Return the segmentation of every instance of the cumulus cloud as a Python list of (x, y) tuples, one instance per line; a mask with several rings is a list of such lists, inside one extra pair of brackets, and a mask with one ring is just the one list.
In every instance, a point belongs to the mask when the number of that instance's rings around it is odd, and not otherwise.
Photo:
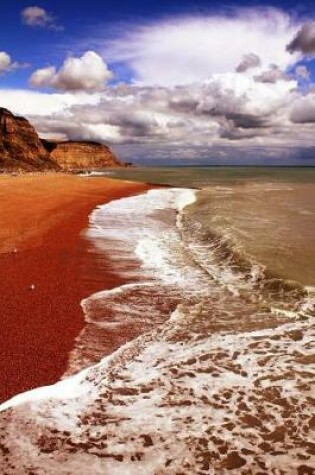
[[(50, 66), (34, 71), (29, 83), (36, 88), (46, 87), (56, 89), (52, 93), (33, 91), (0, 91), (0, 102), (6, 107), (29, 118), (42, 136), (69, 139), (95, 140), (111, 144), (123, 151), (123, 158), (132, 160), (134, 155), (150, 156), (158, 160), (168, 157), (175, 160), (205, 157), (214, 152), (220, 157), (231, 156), (236, 153), (263, 149), (273, 154), (281, 148), (283, 154), (301, 147), (312, 147), (314, 142), (315, 95), (299, 89), (299, 79), (308, 77), (308, 68), (297, 62), (301, 56), (298, 52), (291, 54), (285, 47), (302, 27), (283, 12), (273, 9), (241, 10), (232, 17), (218, 16), (185, 18), (131, 27), (105, 46), (98, 42), (97, 47), (110, 62), (122, 63), (133, 75), (133, 83), (105, 86), (113, 75), (101, 56), (91, 50), (81, 56), (67, 58), (60, 68)], [(295, 73), (287, 74), (288, 68)]]
[(264, 71), (263, 71), (258, 75), (254, 76), (254, 80), (257, 82), (268, 83), (272, 84), (282, 80), (283, 81), (290, 80), (290, 77), (284, 72), (276, 65), (272, 64), (268, 70)]
[(315, 105), (312, 93), (305, 97), (297, 89), (297, 82), (293, 77), (289, 80), (279, 80), (275, 82), (258, 82), (251, 76), (235, 73), (214, 75), (206, 81), (187, 85), (157, 87), (121, 84), (93, 94), (85, 93), (49, 93), (18, 91), (0, 91), (0, 103), (17, 113), (25, 115), (33, 122), (41, 136), (53, 138), (95, 140), (117, 146), (121, 151), (125, 150), (124, 158), (132, 160), (132, 154), (139, 150), (158, 160), (168, 155), (171, 159), (191, 159), (195, 153), (197, 157), (204, 156), (222, 148), (226, 151), (245, 150), (263, 146), (265, 150), (280, 147), (283, 151), (294, 147), (314, 145), (314, 131)]
[(299, 99), (293, 106), (291, 114), (291, 118), (292, 122), (299, 124), (315, 124), (315, 98), (314, 94), (308, 94), (308, 95)]
[(121, 142), (120, 130), (118, 126), (107, 124), (87, 124), (85, 133), (87, 139), (95, 141), (108, 142), (112, 144), (117, 142)]
[(236, 68), (236, 72), (243, 73), (241, 72), (246, 72), (248, 69), (255, 68), (261, 65), (261, 61), (258, 55), (257, 55), (253, 53), (249, 53), (249, 54), (244, 55), (241, 61), (237, 67)]
[(13, 69), (11, 68), (14, 67), (14, 62), (13, 64), (10, 55), (5, 52), (0, 52), (0, 73), (1, 75)]
[(23, 9), (21, 13), (21, 18), (23, 23), (28, 26), (33, 27), (47, 28), (53, 30), (60, 31), (64, 29), (61, 25), (58, 24), (56, 18), (52, 15), (48, 13), (45, 9), (37, 6), (31, 6)]
[[(214, 75), (208, 80), (203, 82), (173, 87), (158, 87), (121, 85), (109, 88), (95, 95), (86, 94), (76, 98), (74, 102), (69, 101), (78, 94), (67, 94), (68, 102), (62, 103), (63, 94), (54, 94), (58, 108), (54, 113), (38, 113), (33, 109), (26, 115), (31, 116), (41, 134), (55, 134), (64, 136), (70, 139), (90, 139), (125, 145), (136, 144), (141, 146), (150, 144), (153, 151), (156, 146), (201, 147), (212, 147), (234, 142), (253, 145), (264, 140), (266, 144), (288, 142), (292, 137), (292, 128), (289, 121), (289, 112), (291, 105), (295, 100), (297, 81), (278, 81), (274, 83), (260, 83), (245, 75), (232, 73), (223, 75)], [(40, 99), (40, 92), (38, 96), (38, 109), (43, 110)], [(88, 96), (98, 99), (93, 102), (87, 103)], [(53, 107), (55, 101), (51, 101), (49, 107)], [(45, 101), (50, 94), (45, 94)]]
[[(276, 64), (283, 70), (294, 64), (297, 58), (286, 50), (286, 46), (301, 26), (291, 19), (289, 15), (280, 10), (268, 8), (240, 10), (235, 11), (233, 16), (213, 15), (198, 17), (186, 17), (159, 21), (122, 29), (118, 37), (110, 42), (102, 40), (102, 33), (94, 40), (103, 51), (104, 56), (111, 62), (125, 63), (132, 72), (137, 83), (151, 85), (162, 85), (166, 86), (196, 82), (205, 80), (213, 74), (234, 72), (242, 57), (258, 62), (256, 56), (260, 58), (261, 67), (266, 70), (270, 64)], [(255, 59), (248, 55), (249, 46), (255, 54)]]
[(12, 60), (11, 56), (7, 53), (2, 51), (0, 51), (0, 76), (13, 71), (17, 69), (22, 68), (28, 67), (28, 64), (22, 64)]
[(112, 72), (108, 68), (102, 57), (92, 51), (88, 51), (78, 58), (74, 57), (68, 57), (58, 71), (56, 67), (52, 66), (36, 70), (31, 76), (29, 81), (31, 86), (39, 88), (42, 87), (49, 87), (64, 91), (85, 91), (90, 92), (101, 91), (105, 85), (113, 76)]
[(306, 55), (315, 55), (315, 21), (311, 21), (304, 24), (294, 37), (292, 41), (287, 45), (287, 50), (291, 53), (300, 52)]

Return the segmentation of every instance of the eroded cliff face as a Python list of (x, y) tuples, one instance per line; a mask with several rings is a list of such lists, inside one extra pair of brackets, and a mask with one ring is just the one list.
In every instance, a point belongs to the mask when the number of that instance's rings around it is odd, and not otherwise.
[(74, 141), (70, 141), (60, 142), (40, 139), (34, 127), (23, 117), (16, 116), (6, 109), (0, 107), (0, 171), (10, 172), (13, 171), (19, 171), (23, 172), (28, 171), (63, 170), (67, 171), (90, 170), (100, 170), (109, 167), (119, 167), (125, 165), (121, 164), (108, 146), (96, 142)]
[(43, 140), (42, 143), (49, 152), (52, 159), (57, 162), (60, 167), (64, 170), (70, 171), (87, 170), (98, 170), (110, 167), (118, 167), (123, 166), (108, 146), (94, 142), (74, 141), (58, 142)]
[(15, 171), (58, 170), (59, 167), (50, 156), (49, 152), (45, 149), (35, 129), (25, 118), (13, 115), (8, 109), (0, 108), (0, 170), (9, 171)]

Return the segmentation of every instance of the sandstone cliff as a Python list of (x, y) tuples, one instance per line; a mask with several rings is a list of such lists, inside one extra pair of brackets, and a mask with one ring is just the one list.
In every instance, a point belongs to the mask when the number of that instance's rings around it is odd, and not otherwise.
[(0, 107), (0, 171), (28, 171), (63, 170), (67, 171), (90, 170), (98, 170), (109, 167), (119, 167), (124, 165), (120, 163), (108, 146), (96, 142), (72, 141), (60, 142), (48, 140), (41, 140), (34, 128), (25, 118), (16, 116), (6, 109)]
[(109, 167), (117, 167), (124, 166), (118, 160), (108, 146), (94, 142), (74, 141), (58, 142), (45, 140), (41, 140), (44, 146), (50, 154), (51, 158), (64, 170), (70, 171), (87, 170), (98, 170)]
[(49, 152), (45, 149), (34, 128), (25, 118), (16, 116), (6, 109), (0, 107), (0, 170), (9, 171), (13, 171), (17, 170), (22, 171), (51, 170), (58, 170), (59, 167), (50, 156)]

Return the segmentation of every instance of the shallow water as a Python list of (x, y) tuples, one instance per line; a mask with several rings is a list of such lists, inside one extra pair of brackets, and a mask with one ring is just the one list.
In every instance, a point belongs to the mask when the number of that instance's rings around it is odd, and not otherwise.
[(230, 239), (230, 244), (234, 249), (259, 263), (269, 271), (284, 279), (292, 279), (303, 285), (315, 286), (315, 183), (266, 183), (251, 183), (233, 186), (229, 188), (216, 187), (203, 190), (198, 197), (198, 202), (190, 212), (190, 216), (200, 223), (205, 232), (214, 233)]
[(257, 261), (269, 271), (273, 272), (282, 278), (295, 280), (303, 285), (311, 286), (315, 285), (315, 168), (277, 167), (175, 167), (173, 168), (132, 169), (115, 172), (114, 176), (157, 183), (162, 183), (201, 189), (196, 202), (189, 212), (192, 219), (202, 227), (204, 232), (215, 233), (229, 240), (234, 249)]
[[(279, 181), (279, 169), (269, 170), (269, 174), (276, 171), (277, 181), (261, 170), (257, 181), (251, 176), (245, 180), (243, 174), (254, 173), (247, 169), (238, 171), (237, 180), (235, 170), (226, 170), (226, 185), (222, 185), (223, 171), (219, 169), (221, 185), (208, 184), (214, 180), (213, 171), (184, 169), (178, 176), (182, 183), (192, 171), (194, 179), (190, 178), (191, 188), (202, 181), (204, 188), (200, 191), (190, 188), (174, 188), (151, 191), (147, 194), (117, 201), (100, 207), (91, 216), (91, 226), (87, 236), (100, 252), (106, 252), (116, 269), (130, 284), (116, 292), (102, 292), (87, 299), (83, 304), (88, 324), (78, 338), (76, 347), (70, 358), (70, 373), (99, 360), (107, 346), (103, 336), (131, 333), (135, 336), (165, 322), (176, 308), (186, 308), (185, 312), (210, 316), (203, 323), (203, 332), (210, 332), (215, 328), (234, 330), (240, 323), (243, 329), (268, 327), (270, 323), (289, 315), (312, 314), (315, 282), (314, 250), (315, 238), (315, 216), (314, 211), (315, 185), (310, 182), (309, 170), (295, 170), (296, 183), (292, 183), (292, 170), (287, 170), (291, 183)], [(149, 169), (151, 180), (153, 171)]]

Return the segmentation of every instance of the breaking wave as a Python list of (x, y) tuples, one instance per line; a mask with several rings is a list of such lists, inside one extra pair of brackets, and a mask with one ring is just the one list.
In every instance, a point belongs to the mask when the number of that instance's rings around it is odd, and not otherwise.
[[(198, 194), (195, 190), (174, 188), (165, 190), (152, 190), (143, 195), (121, 199), (97, 208), (90, 217), (90, 227), (87, 235), (99, 252), (106, 253), (113, 265), (114, 269), (130, 283), (119, 288), (96, 293), (82, 302), (87, 324), (77, 339), (75, 348), (71, 355), (69, 366), (66, 376), (99, 361), (104, 354), (109, 354), (127, 341), (164, 323), (177, 307), (189, 308), (193, 314), (196, 308), (205, 315), (211, 315), (211, 328), (215, 322), (222, 327), (222, 315), (240, 315), (244, 325), (266, 326), (276, 315), (280, 318), (306, 316), (312, 311), (314, 302), (312, 289), (305, 289), (296, 282), (286, 281), (274, 275), (251, 257), (241, 253), (230, 237), (207, 231), (194, 218), (196, 211), (190, 213), (190, 204), (198, 205)], [(224, 326), (231, 328), (233, 318), (229, 318)]]

